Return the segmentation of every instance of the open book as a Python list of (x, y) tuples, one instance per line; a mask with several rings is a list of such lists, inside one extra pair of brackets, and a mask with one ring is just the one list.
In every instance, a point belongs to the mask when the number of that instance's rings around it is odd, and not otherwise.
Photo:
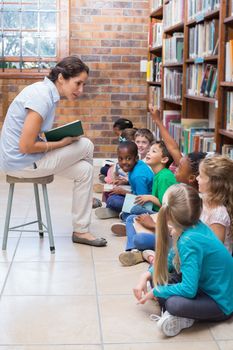
[[(155, 233), (155, 230), (153, 231), (146, 228), (141, 224), (135, 220), (135, 219), (134, 217), (134, 221), (133, 225), (136, 232), (137, 233)], [(157, 213), (153, 214), (149, 215), (156, 224), (157, 217)]]
[[(132, 208), (136, 205), (135, 200), (137, 196), (136, 195), (127, 193), (125, 197), (122, 209), (122, 212), (130, 213)], [(152, 202), (148, 202), (141, 206), (144, 208), (148, 210), (152, 210), (153, 203)]]
[(83, 131), (82, 125), (80, 120), (77, 120), (66, 124), (52, 129), (48, 131), (45, 131), (44, 133), (47, 141), (58, 141), (66, 137), (71, 136), (69, 137), (74, 137), (83, 135), (84, 132)]

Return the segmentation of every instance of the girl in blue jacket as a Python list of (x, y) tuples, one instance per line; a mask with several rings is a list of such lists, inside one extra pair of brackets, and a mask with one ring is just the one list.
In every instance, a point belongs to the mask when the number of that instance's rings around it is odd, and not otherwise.
[[(134, 294), (139, 304), (143, 304), (150, 299), (154, 299), (158, 301), (162, 309), (162, 315), (156, 317), (159, 327), (166, 336), (175, 336), (184, 328), (191, 327), (195, 320), (216, 321), (223, 321), (231, 317), (233, 313), (233, 259), (222, 243), (208, 226), (199, 220), (202, 208), (202, 201), (198, 193), (194, 188), (184, 184), (177, 184), (170, 187), (166, 192), (163, 199), (163, 204), (158, 215), (156, 253), (154, 266), (142, 276), (138, 284), (134, 290)], [(154, 289), (147, 291), (147, 282), (153, 277)], [(169, 234), (173, 239), (173, 247), (169, 252)]]

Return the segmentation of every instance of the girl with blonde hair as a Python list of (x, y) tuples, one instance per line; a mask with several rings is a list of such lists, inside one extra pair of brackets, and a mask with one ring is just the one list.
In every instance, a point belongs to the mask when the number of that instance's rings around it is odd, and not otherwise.
[[(199, 220), (202, 209), (202, 201), (198, 193), (194, 188), (184, 184), (177, 184), (170, 187), (166, 192), (163, 199), (163, 204), (158, 214), (156, 232), (157, 230), (156, 254), (154, 264), (142, 277), (134, 290), (134, 294), (139, 304), (143, 304), (150, 299), (154, 299), (158, 301), (163, 311), (161, 317), (153, 315), (153, 319), (158, 320), (158, 326), (166, 336), (175, 336), (184, 328), (191, 327), (195, 320), (210, 321), (223, 321), (233, 316), (233, 259), (224, 246), (209, 227)], [(147, 292), (147, 281), (153, 277), (154, 288)], [(169, 236), (172, 237), (173, 247), (169, 252)]]
[(207, 224), (224, 244), (228, 250), (232, 253), (233, 245), (233, 171), (233, 162), (230, 158), (219, 155), (218, 156), (208, 157), (201, 161), (199, 168), (199, 175), (197, 179), (199, 187), (199, 192), (201, 193), (203, 201), (203, 210), (201, 216), (201, 220)]

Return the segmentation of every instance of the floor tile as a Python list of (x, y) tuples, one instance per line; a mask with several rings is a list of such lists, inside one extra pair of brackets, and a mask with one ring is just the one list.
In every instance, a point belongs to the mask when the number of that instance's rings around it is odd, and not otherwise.
[[(121, 295), (115, 296), (99, 296), (100, 303), (101, 317), (103, 332), (104, 343), (124, 343), (129, 341), (133, 343), (142, 342), (157, 342), (166, 338), (158, 330), (155, 323), (149, 319), (149, 315), (155, 312), (156, 308), (154, 302), (149, 302), (144, 305), (136, 305), (136, 301), (133, 296)], [(192, 328), (183, 331), (175, 337), (168, 340), (172, 342), (183, 341), (208, 341), (213, 340), (212, 336), (207, 326), (195, 324)]]
[(224, 322), (218, 323), (212, 323), (210, 326), (211, 331), (213, 335), (216, 340), (233, 340), (233, 318), (231, 318), (231, 319)]
[(153, 350), (186, 350), (218, 350), (218, 346), (213, 342), (181, 342), (169, 343), (165, 340), (162, 342), (143, 344), (120, 344), (120, 348), (119, 349), (119, 344), (107, 345), (104, 346), (104, 350)]
[(0, 350), (102, 350), (102, 347), (97, 345), (67, 345), (61, 344), (63, 345), (42, 345), (22, 346), (1, 346), (0, 344)]
[(218, 341), (219, 349), (222, 350), (232, 350), (233, 348), (233, 340), (229, 340), (227, 341)]
[(98, 294), (129, 294), (133, 296), (132, 290), (134, 286), (138, 283), (139, 277), (142, 273), (146, 271), (148, 267), (148, 264), (144, 263), (139, 264), (135, 266), (129, 267), (124, 267), (120, 265), (119, 261), (115, 260), (113, 261), (108, 261), (107, 263), (104, 261), (99, 261), (95, 262), (96, 277)]
[(64, 344), (68, 345), (81, 344), (100, 344), (100, 334), (97, 314), (97, 310), (95, 297), (90, 296), (68, 297), (61, 296), (27, 297), (22, 297), (3, 296), (0, 305), (0, 344), (17, 345), (26, 345), (39, 344), (44, 345), (55, 344)]
[[(92, 249), (90, 246), (72, 243), (71, 237), (55, 237), (55, 254), (51, 254), (49, 247), (48, 237), (46, 235), (43, 240), (38, 237), (22, 237), (15, 256), (15, 261), (43, 261), (41, 262), (50, 261), (70, 261), (89, 260), (91, 259)], [(99, 247), (94, 249), (100, 249)]]
[[(14, 262), (11, 268), (4, 291), (4, 295), (94, 295), (95, 291), (94, 276), (93, 271), (92, 262), (87, 260), (77, 262), (58, 262), (56, 261), (48, 263), (38, 262), (31, 262), (27, 263), (21, 262)], [(84, 280), (83, 276), (87, 276)], [(0, 273), (1, 271), (1, 264), (0, 266)]]

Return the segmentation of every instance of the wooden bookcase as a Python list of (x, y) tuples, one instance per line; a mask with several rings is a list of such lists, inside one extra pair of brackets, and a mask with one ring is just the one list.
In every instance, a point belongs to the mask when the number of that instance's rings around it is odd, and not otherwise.
[[(180, 110), (182, 118), (208, 119), (211, 113), (212, 121), (212, 125), (214, 122), (216, 149), (220, 153), (223, 144), (233, 144), (233, 131), (226, 130), (226, 92), (230, 90), (233, 91), (233, 82), (225, 82), (225, 49), (226, 41), (233, 38), (233, 17), (230, 12), (232, 0), (221, 0), (219, 8), (213, 10), (208, 12), (203, 15), (190, 20), (188, 17), (188, 0), (184, 0), (184, 17), (182, 22), (171, 26), (165, 29), (163, 33), (163, 42), (162, 47), (154, 49), (149, 49), (149, 60), (157, 56), (163, 58), (164, 52), (164, 40), (176, 32), (182, 32), (184, 36), (183, 61), (182, 64), (162, 64), (162, 79), (160, 84), (152, 82), (148, 82), (148, 91), (150, 86), (161, 86), (161, 99), (160, 106), (161, 112), (168, 110)], [(219, 39), (218, 50), (217, 54), (204, 57), (202, 61), (189, 58), (189, 41), (190, 29), (201, 23), (207, 23), (211, 21), (218, 22)], [(187, 73), (190, 66), (199, 64), (210, 64), (217, 68), (218, 74), (216, 97), (209, 97), (197, 95), (189, 95), (187, 91)], [(182, 85), (182, 100), (179, 102), (164, 98), (164, 71), (167, 67), (178, 68), (183, 72)], [(164, 15), (164, 6), (172, 0), (164, 0), (163, 5), (151, 12), (149, 20), (154, 22), (162, 20)]]

